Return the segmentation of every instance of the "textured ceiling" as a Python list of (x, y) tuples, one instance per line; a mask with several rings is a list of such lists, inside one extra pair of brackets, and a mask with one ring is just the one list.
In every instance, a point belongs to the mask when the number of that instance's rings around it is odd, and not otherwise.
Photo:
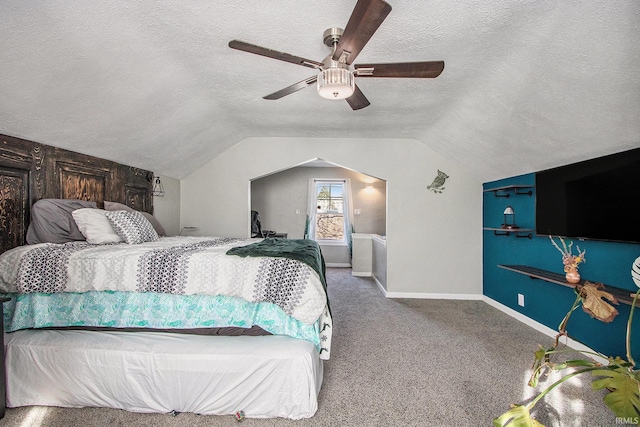
[(0, 0), (0, 132), (137, 166), (180, 179), (242, 139), (254, 136), (416, 138), (444, 156), (458, 161), (484, 181), (515, 175), (640, 146), (640, 4), (637, 0), (572, 2), (539, 1), (415, 0), (388, 0), (394, 8), (359, 56), (357, 63), (445, 60), (445, 70), (437, 79), (356, 79), (371, 105), (363, 110), (352, 111), (346, 102), (320, 99), (313, 86), (273, 102), (261, 97), (315, 74), (311, 69), (230, 49), (226, 43), (232, 38), (319, 61), (330, 52), (322, 42), (322, 31), (333, 26), (345, 27), (356, 0), (301, 1), (297, 0), (174, 1), (48, 1)]

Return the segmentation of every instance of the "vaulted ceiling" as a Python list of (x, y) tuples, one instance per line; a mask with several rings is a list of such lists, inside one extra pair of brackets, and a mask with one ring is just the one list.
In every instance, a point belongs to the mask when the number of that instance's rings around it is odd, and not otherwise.
[(593, 0), (588, 2), (439, 0), (389, 0), (393, 9), (358, 57), (357, 63), (444, 60), (444, 71), (437, 79), (355, 79), (372, 105), (354, 112), (345, 101), (324, 100), (310, 87), (273, 102), (262, 97), (313, 75), (315, 70), (228, 48), (228, 41), (236, 39), (321, 62), (330, 51), (321, 38), (326, 28), (345, 26), (357, 0), (294, 0), (160, 1), (0, 0), (0, 132), (149, 169), (176, 178), (184, 177), (244, 138), (259, 136), (294, 137), (415, 138), (447, 158), (455, 159), (485, 181), (569, 163), (640, 146), (640, 1)]

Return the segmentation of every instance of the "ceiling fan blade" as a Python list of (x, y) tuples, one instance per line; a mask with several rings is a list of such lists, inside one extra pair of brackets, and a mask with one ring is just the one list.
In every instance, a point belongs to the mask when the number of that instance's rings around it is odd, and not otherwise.
[(269, 49), (262, 47), (237, 40), (233, 40), (228, 43), (229, 47), (235, 49), (259, 55), (307, 67), (316, 69), (320, 69), (323, 65), (322, 63), (308, 59)]
[(263, 99), (272, 100), (276, 100), (300, 90), (305, 88), (317, 82), (317, 75), (315, 75), (278, 91), (263, 97)]
[(412, 78), (434, 78), (440, 75), (444, 68), (444, 61), (428, 61), (426, 62), (414, 62), (400, 63), (378, 64), (361, 64), (355, 65), (356, 77), (389, 77)]
[(383, 0), (358, 0), (356, 5), (342, 35), (339, 40), (333, 58), (334, 60), (338, 61), (343, 53), (348, 54), (346, 58), (346, 64), (350, 65), (382, 23), (391, 10), (391, 6)]
[(370, 103), (364, 95), (357, 85), (355, 85), (355, 92), (349, 97), (345, 99), (349, 104), (353, 110), (358, 110), (366, 107), (370, 105)]

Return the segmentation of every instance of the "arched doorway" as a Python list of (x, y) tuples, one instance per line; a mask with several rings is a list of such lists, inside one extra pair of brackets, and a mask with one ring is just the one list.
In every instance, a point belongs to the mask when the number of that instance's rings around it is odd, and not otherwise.
[[(286, 233), (289, 238), (303, 238), (305, 233), (309, 201), (309, 179), (337, 180), (348, 179), (351, 183), (353, 206), (353, 228), (356, 233), (386, 235), (386, 214), (387, 186), (385, 180), (361, 173), (321, 159), (314, 160), (252, 180), (250, 184), (250, 209), (259, 212), (263, 228), (281, 233)], [(350, 250), (346, 244), (321, 244), (327, 266), (350, 266)]]

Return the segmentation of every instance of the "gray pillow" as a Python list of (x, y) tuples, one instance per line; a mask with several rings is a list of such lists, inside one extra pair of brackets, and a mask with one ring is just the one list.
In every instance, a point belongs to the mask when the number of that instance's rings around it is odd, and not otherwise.
[[(159, 236), (166, 236), (166, 232), (161, 224), (154, 216), (147, 212), (140, 211), (151, 224)], [(126, 205), (116, 202), (104, 201), (104, 209), (107, 211), (125, 210), (126, 211), (135, 211), (134, 209)]]
[(159, 240), (159, 236), (149, 221), (139, 211), (131, 211), (119, 210), (117, 211), (106, 211), (106, 216), (116, 232), (127, 244), (138, 244), (147, 242), (151, 242)]
[(26, 240), (28, 244), (46, 243), (64, 243), (74, 241), (82, 241), (86, 239), (79, 230), (75, 221), (72, 216), (72, 212), (77, 209), (86, 208), (97, 208), (96, 202), (68, 199), (41, 199), (32, 205), (30, 213), (30, 222), (26, 236)]

